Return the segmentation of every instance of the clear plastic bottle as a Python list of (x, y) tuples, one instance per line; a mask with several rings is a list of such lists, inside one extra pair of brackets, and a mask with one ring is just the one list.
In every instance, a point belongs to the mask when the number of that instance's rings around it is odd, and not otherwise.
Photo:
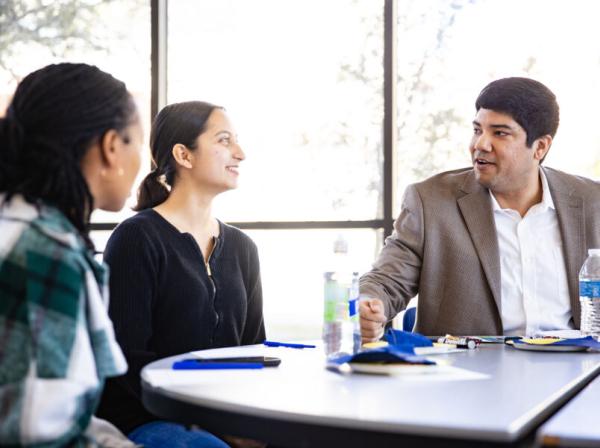
[(353, 272), (348, 267), (348, 247), (346, 242), (341, 236), (334, 242), (333, 259), (332, 263), (333, 270), (324, 273), (324, 318), (322, 339), (324, 343), (325, 353), (329, 355), (340, 352), (353, 353), (360, 348), (360, 331), (358, 317), (358, 272)]
[(579, 276), (579, 290), (581, 310), (581, 332), (585, 335), (592, 335), (597, 341), (600, 337), (600, 249), (588, 249), (588, 256), (581, 269)]
[(343, 313), (339, 305), (346, 300), (347, 296), (341, 283), (337, 272), (332, 271), (324, 273), (324, 318), (322, 338), (326, 355), (337, 353), (341, 351), (342, 339), (342, 328), (343, 318), (339, 315)]

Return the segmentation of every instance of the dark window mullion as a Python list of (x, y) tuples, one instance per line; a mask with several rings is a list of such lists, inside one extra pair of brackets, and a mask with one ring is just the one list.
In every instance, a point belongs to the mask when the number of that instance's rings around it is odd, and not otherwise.
[(168, 21), (167, 12), (167, 0), (151, 0), (151, 112), (150, 123), (154, 118), (159, 110), (167, 104), (167, 41), (168, 37), (167, 28)]
[(384, 239), (393, 232), (393, 206), (395, 201), (396, 167), (395, 147), (397, 139), (396, 98), (397, 66), (396, 62), (397, 52), (397, 0), (385, 0), (384, 9), (384, 55), (383, 59), (384, 73), (384, 107), (383, 130), (383, 205)]

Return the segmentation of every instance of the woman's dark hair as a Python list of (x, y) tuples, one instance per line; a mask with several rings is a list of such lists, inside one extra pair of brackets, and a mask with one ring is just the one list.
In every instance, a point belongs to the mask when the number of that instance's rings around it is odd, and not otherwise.
[(4, 118), (0, 118), (0, 192), (5, 193), (7, 202), (13, 195), (20, 194), (31, 204), (46, 203), (59, 209), (79, 231), (89, 246), (93, 247), (88, 235), (89, 218), (93, 208), (93, 199), (80, 167), (81, 160), (92, 144), (102, 138), (106, 132), (113, 129), (120, 133), (137, 118), (136, 106), (124, 83), (95, 67), (85, 64), (62, 63), (47, 66), (28, 75), (19, 83)]
[(148, 174), (139, 187), (137, 204), (133, 209), (137, 211), (155, 207), (167, 199), (176, 179), (176, 163), (172, 153), (174, 145), (181, 144), (192, 150), (196, 149), (198, 136), (205, 131), (207, 122), (213, 110), (224, 108), (209, 103), (197, 101), (174, 103), (163, 108), (154, 119), (151, 130), (150, 142), (153, 170)]
[(536, 139), (544, 135), (549, 135), (553, 137), (556, 133), (559, 123), (559, 107), (555, 96), (551, 90), (540, 82), (529, 78), (519, 77), (511, 77), (497, 80), (490, 83), (481, 91), (476, 101), (475, 105), (477, 112), (481, 108), (488, 109), (510, 115), (526, 132), (526, 144), (529, 148)]

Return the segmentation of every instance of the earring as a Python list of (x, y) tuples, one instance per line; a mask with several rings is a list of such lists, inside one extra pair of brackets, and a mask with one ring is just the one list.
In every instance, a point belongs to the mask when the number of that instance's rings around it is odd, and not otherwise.
[(106, 169), (102, 168), (100, 171), (100, 175), (103, 177), (106, 177), (107, 171), (106, 173)]
[(122, 167), (119, 167), (117, 171), (117, 175), (119, 176), (123, 176), (124, 175), (124, 171)]

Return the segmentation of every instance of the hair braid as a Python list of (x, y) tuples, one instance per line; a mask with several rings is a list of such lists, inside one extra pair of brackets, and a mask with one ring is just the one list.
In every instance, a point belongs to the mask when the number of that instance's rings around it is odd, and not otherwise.
[(6, 115), (0, 122), (0, 191), (6, 193), (7, 199), (16, 194), (22, 194), (27, 201), (33, 203), (43, 202), (58, 208), (80, 232), (89, 246), (93, 247), (89, 235), (89, 218), (94, 207), (93, 198), (80, 167), (82, 159), (92, 144), (100, 139), (110, 128), (122, 132), (135, 118), (137, 113), (135, 105), (124, 84), (96, 67), (85, 64), (62, 63), (45, 67), (25, 77), (17, 88)]

